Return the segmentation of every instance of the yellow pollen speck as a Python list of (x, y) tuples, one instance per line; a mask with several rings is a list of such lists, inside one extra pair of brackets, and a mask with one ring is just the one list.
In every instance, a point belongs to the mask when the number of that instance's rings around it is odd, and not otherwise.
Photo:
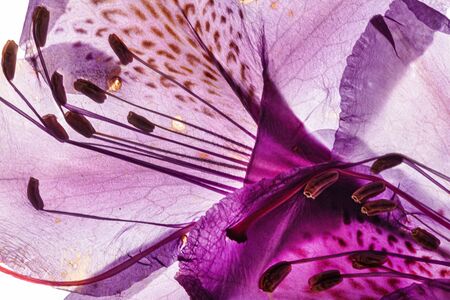
[(288, 12), (288, 16), (291, 17), (295, 16), (294, 15), (294, 14), (293, 10), (289, 10)]
[[(184, 132), (186, 131), (186, 127), (185, 124), (176, 120), (172, 120), (172, 130), (180, 132)], [(180, 116), (175, 116), (174, 118), (182, 121), (184, 119)]]
[(61, 219), (59, 218), (55, 218), (54, 222), (56, 223), (54, 224), (57, 224), (61, 223)]
[(81, 253), (77, 253), (74, 258), (70, 260), (66, 260), (67, 262), (67, 267), (69, 267), (65, 270), (66, 276), (64, 276), (66, 280), (76, 280), (82, 278), (86, 278), (88, 275), (88, 270), (91, 263), (91, 258), (88, 256), (82, 255)]
[(199, 158), (203, 159), (207, 159), (209, 156), (207, 153), (201, 152), (198, 154)]
[(184, 234), (184, 235), (181, 236), (180, 241), (181, 239), (181, 244), (180, 248), (183, 249), (186, 245), (188, 241), (188, 236)]
[(120, 90), (122, 86), (122, 81), (120, 77), (118, 76), (113, 76), (115, 77), (111, 77), (108, 81), (108, 91), (111, 92), (116, 92)]
[(248, 4), (257, 0), (240, 0), (239, 2), (243, 4)]
[(271, 9), (277, 9), (278, 7), (278, 2), (276, 1), (272, 1), (271, 6), (270, 5)]
[(250, 160), (249, 159), (249, 157), (236, 153), (232, 152), (231, 154), (230, 152), (230, 156), (234, 158), (235, 159), (246, 161)]

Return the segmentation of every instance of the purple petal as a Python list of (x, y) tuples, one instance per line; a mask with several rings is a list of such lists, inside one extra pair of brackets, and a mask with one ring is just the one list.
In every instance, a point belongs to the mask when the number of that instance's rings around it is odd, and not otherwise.
[[(441, 159), (443, 153), (447, 153), (450, 146), (447, 134), (450, 129), (446, 99), (450, 99), (450, 94), (447, 88), (450, 78), (448, 72), (450, 62), (447, 49), (450, 45), (449, 32), (449, 21), (444, 15), (417, 1), (394, 1), (385, 15), (384, 19), (395, 42), (395, 49), (385, 36), (371, 23), (367, 27), (347, 60), (348, 64), (341, 82), (340, 91), (342, 98), (340, 119), (340, 125), (337, 131), (333, 152), (347, 159), (357, 160), (392, 152), (402, 153), (432, 168), (444, 171), (450, 168), (449, 160)], [(388, 171), (384, 175), (427, 203), (431, 207), (437, 211), (444, 213), (448, 211), (448, 193), (444, 191), (432, 191), (429, 186), (429, 181), (420, 175), (407, 173), (403, 167), (400, 171)], [(415, 211), (406, 206), (409, 211)]]
[(287, 105), (285, 100), (267, 74), (264, 74), (265, 81), (261, 104), (261, 115), (258, 128), (257, 140), (252, 154), (252, 158), (248, 167), (245, 180), (249, 183), (253, 183), (265, 178), (272, 178), (295, 167), (304, 166), (309, 166), (330, 160), (331, 156), (331, 152), (309, 133)]
[[(140, 57), (154, 67), (167, 74), (214, 106), (208, 106), (193, 97), (138, 62), (122, 67), (120, 75), (125, 82), (121, 93), (131, 100), (139, 102), (149, 108), (154, 108), (161, 112), (182, 116), (186, 119), (209, 127), (213, 130), (243, 141), (246, 136), (232, 124), (221, 116), (219, 112), (232, 119), (247, 130), (255, 132), (255, 123), (246, 111), (249, 111), (257, 121), (258, 112), (257, 94), (261, 88), (258, 72), (260, 62), (254, 59), (244, 33), (238, 7), (213, 4), (207, 1), (199, 1), (195, 5), (188, 2), (179, 1), (180, 8), (174, 2), (130, 1), (91, 1), (87, 2), (69, 1), (64, 8), (50, 1), (40, 1), (49, 4), (55, 14), (64, 9), (65, 13), (59, 18), (49, 35), (48, 45), (79, 42), (88, 44), (102, 52), (114, 56), (107, 40), (109, 34), (115, 33)], [(87, 59), (85, 53), (81, 53), (75, 58), (77, 48), (68, 52), (68, 61), (60, 57), (48, 57), (49, 62), (56, 70), (60, 66), (65, 66), (65, 72), (68, 76), (78, 68), (77, 64)], [(217, 60), (217, 65), (203, 48), (197, 38), (203, 42)], [(98, 78), (104, 87), (107, 78)], [(188, 26), (187, 19), (196, 30), (195, 32)], [(228, 80), (224, 79), (223, 74), (229, 76)], [(186, 14), (187, 20), (183, 16), (183, 10)], [(26, 40), (27, 34), (22, 39)]]
[[(382, 217), (363, 217), (359, 211), (359, 207), (351, 200), (350, 195), (357, 187), (356, 183), (343, 179), (327, 190), (315, 200), (307, 199), (302, 196), (297, 196), (271, 212), (255, 223), (248, 232), (248, 240), (241, 244), (226, 238), (225, 230), (238, 221), (249, 216), (258, 209), (276, 200), (280, 192), (291, 189), (317, 168), (294, 170), (271, 180), (263, 180), (247, 187), (227, 197), (208, 211), (189, 234), (187, 246), (182, 250), (180, 268), (177, 280), (183, 285), (190, 296), (196, 299), (212, 299), (261, 298), (268, 297), (258, 287), (260, 276), (270, 266), (278, 262), (323, 256), (358, 250), (370, 250), (385, 251), (420, 257), (430, 257), (444, 261), (448, 255), (445, 250), (433, 252), (420, 248), (394, 219)], [(326, 270), (337, 269), (343, 274), (359, 273), (353, 267), (347, 255), (331, 259), (324, 259), (292, 266), (292, 271), (272, 294), (274, 298), (293, 299), (315, 299), (319, 294), (310, 291), (308, 284), (309, 277)], [(375, 299), (412, 283), (410, 279), (396, 278), (369, 277), (346, 279), (339, 285), (320, 294), (324, 299), (360, 298)], [(402, 272), (425, 276), (448, 276), (449, 267), (389, 257), (386, 267)]]
[[(1, 260), (19, 274), (55, 281), (64, 281), (85, 279), (104, 272), (153, 245), (177, 229), (158, 226), (112, 221), (102, 221), (35, 210), (27, 198), (27, 181), (31, 175), (40, 180), (40, 193), (47, 210), (51, 210), (135, 221), (147, 221), (168, 224), (187, 223), (201, 215), (220, 195), (178, 179), (119, 160), (59, 143), (2, 105), (0, 109), (0, 122), (5, 138), (0, 146), (2, 177), (0, 181), (1, 200), (0, 225)], [(88, 287), (74, 288), (79, 292), (97, 295), (111, 295), (129, 287), (135, 282), (163, 267), (155, 261), (154, 256), (169, 266), (178, 251), (179, 240), (175, 239), (171, 244), (149, 256), (150, 266), (137, 264), (115, 277)], [(25, 92), (34, 91), (32, 99), (38, 110), (44, 113), (56, 111), (48, 89), (41, 87), (34, 78), (20, 75), (33, 73), (27, 64), (18, 62), (17, 86)], [(22, 108), (24, 107), (11, 90), (5, 87), (2, 76), (2, 95)]]
[[(41, 75), (40, 82), (47, 81), (30, 35), (31, 16), (36, 5), (45, 5), (50, 11), (50, 28), (46, 46), (42, 51), (50, 76), (56, 70), (63, 75), (67, 92), (74, 93), (72, 83), (78, 78), (88, 79), (105, 89), (110, 88), (108, 80), (119, 75), (124, 86), (115, 94), (142, 107), (138, 108), (111, 98), (102, 106), (80, 96), (70, 96), (68, 107), (89, 117), (97, 131), (161, 149), (169, 155), (170, 160), (156, 161), (157, 165), (199, 176), (231, 189), (242, 182), (246, 164), (250, 156), (252, 140), (248, 141), (254, 131), (259, 109), (257, 98), (261, 88), (258, 72), (260, 61), (254, 59), (242, 23), (241, 13), (237, 6), (213, 5), (208, 1), (199, 2), (196, 6), (180, 3), (184, 11), (173, 3), (141, 1), (118, 2), (112, 1), (31, 1), (22, 39), (27, 48), (28, 57)], [(10, 201), (3, 204), (2, 237), (7, 250), (2, 251), (2, 260), (19, 273), (43, 279), (61, 281), (87, 278), (106, 271), (147, 247), (153, 245), (174, 230), (157, 226), (98, 220), (34, 211), (25, 197), (27, 179), (31, 176), (39, 179), (46, 210), (139, 221), (150, 221), (160, 223), (179, 223), (190, 222), (218, 198), (217, 194), (135, 165), (56, 143), (2, 106), (2, 114), (8, 116), (1, 125), (11, 137), (11, 142), (3, 144), (5, 156), (1, 166), (5, 170), (2, 184), (3, 196)], [(76, 291), (99, 296), (116, 294), (159, 268), (153, 264), (147, 267), (137, 265), (106, 281)], [(31, 71), (23, 64), (14, 81), (41, 114), (58, 113), (49, 93), (39, 86)], [(150, 138), (128, 128), (113, 126), (104, 120), (125, 124), (129, 110), (135, 110), (169, 130), (157, 132), (165, 140)], [(165, 72), (169, 77), (162, 77), (143, 64), (136, 62), (128, 66), (120, 66), (107, 41), (109, 33), (117, 33), (130, 48), (153, 68)], [(203, 130), (184, 124), (175, 126), (173, 120), (149, 113), (149, 109), (174, 117), (179, 116)], [(176, 250), (177, 240), (159, 255), (169, 264)], [(11, 94), (5, 97), (19, 107), (24, 107)], [(173, 162), (175, 157), (185, 157), (189, 165)], [(45, 242), (34, 243), (35, 236), (45, 236)], [(71, 137), (87, 142), (75, 132), (69, 131)], [(188, 91), (175, 86), (172, 78), (185, 87)], [(196, 31), (189, 27), (184, 12)]]
[[(229, 196), (209, 210), (190, 233), (188, 245), (182, 251), (180, 272), (176, 278), (186, 289), (191, 297), (204, 299), (229, 298), (260, 298), (267, 297), (258, 287), (259, 278), (267, 268), (277, 262), (316, 257), (356, 250), (379, 250), (419, 257), (429, 257), (446, 261), (448, 257), (448, 242), (443, 242), (442, 250), (436, 253), (420, 248), (405, 231), (404, 222), (410, 227), (418, 226), (416, 220), (403, 220), (401, 214), (412, 212), (410, 204), (401, 201), (400, 215), (385, 217), (366, 218), (361, 215), (358, 206), (350, 200), (350, 195), (362, 183), (349, 181), (339, 182), (314, 201), (298, 196), (280, 206), (254, 223), (247, 233), (247, 242), (238, 243), (227, 238), (226, 230), (251, 216), (261, 208), (278, 200), (280, 191), (291, 189), (314, 168), (288, 172), (271, 180), (263, 180)], [(273, 298), (287, 298), (313, 299), (318, 296), (308, 288), (308, 278), (324, 270), (339, 269), (343, 274), (356, 273), (347, 256), (338, 258), (318, 260), (296, 266), (273, 293)], [(343, 283), (321, 294), (324, 299), (360, 298), (375, 299), (411, 284), (411, 280), (402, 278), (367, 278), (345, 279)], [(409, 168), (386, 176), (396, 185), (400, 184), (403, 189), (417, 196), (426, 206), (434, 201), (445, 206), (446, 197), (425, 185), (417, 186), (412, 183), (424, 183)], [(389, 52), (394, 58), (396, 49), (400, 57), (407, 47), (414, 54), (415, 43), (399, 43), (396, 34), (386, 30), (384, 19), (376, 18), (371, 21), (368, 30), (373, 30), (377, 27), (377, 42), (382, 43), (382, 47), (371, 52), (375, 54)], [(398, 271), (427, 277), (447, 277), (449, 269), (442, 266), (390, 257), (386, 266)], [(402, 1), (395, 1), (387, 15), (395, 22), (399, 16), (412, 13)], [(284, 76), (292, 76), (293, 72), (279, 73), (269, 68), (276, 84), (285, 98), (290, 100), (288, 85), (279, 84)], [(402, 26), (402, 30), (423, 33), (417, 26), (414, 13)], [(393, 138), (389, 139), (389, 133), (381, 130), (372, 135), (378, 142), (385, 137), (397, 145), (398, 141)], [(356, 157), (336, 151), (344, 159), (352, 159)], [(278, 94), (271, 93), (274, 103), (280, 103)], [(427, 219), (425, 225), (436, 230), (435, 224)], [(365, 158), (372, 154), (366, 148), (361, 148)], [(357, 134), (361, 128), (353, 127), (347, 126)], [(360, 126), (364, 129), (371, 124), (370, 120)], [(266, 101), (262, 103), (261, 111), (265, 112)], [(441, 144), (442, 153), (446, 153), (445, 144)], [(391, 135), (399, 136), (402, 131), (398, 130)], [(368, 14), (365, 27), (373, 15)], [(274, 10), (282, 5), (276, 2)], [(418, 42), (424, 36), (417, 34)], [(344, 18), (340, 20), (348, 22), (350, 18)], [(442, 209), (439, 213), (443, 214), (448, 210)], [(440, 142), (436, 138), (432, 144)], [(387, 196), (397, 199), (393, 194)], [(287, 68), (296, 64), (287, 64)], [(338, 135), (336, 144), (340, 143)]]
[(383, 154), (387, 152), (399, 152), (411, 156), (420, 161), (425, 161), (436, 167), (449, 168), (448, 162), (438, 161), (440, 155), (449, 149), (449, 141), (445, 137), (450, 128), (450, 123), (447, 117), (446, 101), (450, 96), (447, 86), (450, 80), (447, 70), (450, 66), (447, 48), (450, 44), (450, 40), (447, 34), (449, 28), (449, 20), (443, 15), (417, 1), (394, 1), (384, 19), (395, 40), (398, 58), (389, 41), (370, 23), (353, 49), (352, 54), (347, 60), (347, 66), (341, 82), (340, 93), (342, 97), (340, 123), (336, 136), (334, 151), (345, 157), (354, 159), (365, 158), (368, 149), (375, 154)]
[(340, 97), (338, 92), (339, 82), (346, 64), (344, 59), (349, 55), (354, 44), (372, 16), (385, 12), (391, 0), (381, 1), (300, 1), (253, 1), (245, 6), (255, 28), (255, 40), (260, 40), (263, 32), (267, 45), (266, 50), (270, 76), (297, 117), (304, 122), (305, 126), (312, 132), (323, 129), (334, 129), (338, 127)]

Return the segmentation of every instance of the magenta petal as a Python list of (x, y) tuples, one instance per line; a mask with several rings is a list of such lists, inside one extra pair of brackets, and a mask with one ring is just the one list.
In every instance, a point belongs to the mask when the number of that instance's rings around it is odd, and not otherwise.
[[(299, 184), (302, 178), (316, 169), (308, 168), (293, 171), (270, 180), (263, 180), (254, 185), (250, 185), (224, 199), (206, 213), (189, 234), (188, 243), (180, 255), (180, 270), (176, 279), (184, 286), (189, 295), (195, 299), (262, 299), (268, 296), (258, 288), (259, 278), (266, 269), (277, 262), (316, 257), (358, 250), (372, 250), (385, 251), (421, 257), (427, 256), (446, 261), (447, 254), (445, 250), (434, 252), (421, 249), (395, 220), (395, 217), (364, 217), (359, 211), (359, 207), (351, 200), (350, 195), (357, 188), (357, 183), (343, 179), (316, 199), (312, 200), (299, 195), (274, 210), (253, 225), (248, 232), (248, 241), (241, 243), (226, 238), (225, 230), (267, 203), (276, 201), (278, 192), (289, 189)], [(315, 299), (318, 294), (311, 291), (308, 286), (308, 278), (320, 272), (336, 268), (343, 274), (362, 272), (353, 268), (347, 255), (335, 258), (319, 260), (292, 266), (292, 271), (272, 294), (274, 298), (291, 299)], [(375, 299), (412, 283), (410, 279), (396, 278), (363, 278), (345, 279), (341, 284), (320, 294), (323, 299), (359, 299), (363, 297)], [(448, 267), (389, 257), (386, 267), (407, 273), (411, 273), (427, 277), (432, 276), (446, 276)], [(370, 268), (367, 272), (376, 271)]]
[(331, 154), (329, 150), (310, 134), (289, 108), (285, 100), (267, 73), (264, 73), (265, 81), (261, 104), (261, 114), (259, 122), (257, 138), (252, 154), (252, 158), (248, 167), (246, 175), (246, 183), (253, 183), (265, 178), (271, 178), (296, 167), (313, 165), (331, 160)]

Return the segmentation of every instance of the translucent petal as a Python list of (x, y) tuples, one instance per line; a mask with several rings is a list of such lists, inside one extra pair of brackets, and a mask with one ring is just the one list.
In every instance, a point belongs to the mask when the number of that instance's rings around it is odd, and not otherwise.
[[(429, 257), (445, 261), (448, 242), (444, 242), (442, 251), (433, 252), (423, 249), (415, 243), (407, 232), (390, 218), (380, 217), (364, 217), (349, 196), (359, 184), (355, 182), (342, 180), (314, 200), (296, 196), (254, 223), (247, 233), (249, 239), (242, 244), (226, 238), (225, 230), (270, 202), (276, 201), (278, 193), (290, 189), (301, 181), (301, 178), (308, 175), (314, 168), (294, 170), (271, 180), (263, 180), (254, 185), (250, 185), (226, 198), (209, 210), (190, 233), (187, 246), (182, 250), (180, 271), (176, 278), (186, 289), (191, 297), (205, 299), (230, 299), (249, 298), (262, 299), (268, 296), (258, 288), (259, 278), (266, 269), (277, 262), (316, 257), (358, 250), (372, 250), (385, 251), (420, 257)], [(355, 270), (347, 255), (332, 259), (324, 259), (298, 265), (294, 264), (290, 273), (272, 294), (275, 299), (315, 299), (319, 296), (324, 299), (359, 299), (363, 297), (375, 299), (411, 284), (411, 280), (399, 278), (361, 278), (345, 279), (340, 285), (319, 294), (310, 290), (307, 282), (310, 277), (325, 270), (338, 269), (343, 274), (386, 271), (382, 269)], [(449, 267), (389, 257), (386, 267), (402, 272), (425, 276), (448, 276)]]
[[(18, 273), (42, 279), (62, 281), (85, 279), (106, 271), (158, 242), (179, 229), (114, 221), (102, 221), (34, 210), (27, 198), (27, 183), (30, 176), (39, 179), (41, 196), (45, 204), (45, 209), (93, 216), (162, 223), (187, 223), (201, 215), (220, 195), (173, 177), (103, 155), (58, 142), (2, 104), (0, 108), (0, 128), (2, 128), (1, 161), (2, 176), (0, 181), (1, 199), (0, 226), (1, 260)], [(175, 259), (180, 240), (174, 240), (148, 257), (149, 266), (137, 264), (111, 279), (86, 287), (74, 288), (79, 292), (100, 296), (111, 295), (128, 288), (136, 281), (141, 280), (162, 267), (154, 258), (154, 256), (168, 265)], [(17, 75), (17, 85), (30, 99), (41, 114), (57, 111), (47, 88), (36, 81), (28, 64), (19, 61)], [(25, 106), (4, 82), (2, 77), (2, 96), (26, 111)], [(60, 121), (65, 124), (60, 116)]]
[[(69, 1), (65, 7), (50, 1), (41, 1), (44, 5), (48, 5), (57, 17), (62, 8), (65, 12), (57, 21), (49, 35), (47, 46), (68, 43), (75, 46), (77, 41), (89, 45), (99, 52), (114, 56), (107, 40), (109, 33), (116, 33), (136, 54), (153, 67), (167, 74), (189, 90), (201, 97), (209, 106), (141, 64), (136, 62), (128, 66), (122, 66), (120, 74), (124, 82), (121, 92), (128, 100), (173, 116), (180, 116), (201, 126), (208, 125), (209, 129), (245, 143), (247, 135), (219, 114), (226, 115), (247, 130), (255, 132), (255, 123), (246, 111), (250, 111), (257, 120), (257, 93), (261, 87), (258, 79), (259, 61), (252, 55), (252, 49), (248, 45), (238, 8), (234, 5), (227, 6), (223, 3), (211, 5), (214, 2), (201, 1), (194, 4), (179, 2), (179, 7), (173, 1), (114, 1)], [(86, 67), (83, 75), (80, 69), (86, 60), (99, 60), (99, 54), (82, 52), (78, 54), (78, 48), (70, 48), (50, 50), (46, 57), (51, 70), (63, 69), (69, 83), (72, 76), (95, 77), (95, 81), (104, 88), (108, 76), (117, 75), (117, 70), (109, 74), (86, 74), (92, 71)], [(27, 41), (29, 34), (25, 29), (22, 40)], [(54, 52), (69, 54), (62, 56), (53, 56)], [(34, 52), (31, 47), (29, 51), (31, 56)], [(227, 74), (227, 81), (222, 75)], [(217, 59), (216, 65), (212, 57)]]
[[(450, 129), (447, 100), (450, 96), (447, 86), (450, 82), (449, 70), (450, 66), (450, 57), (447, 50), (450, 45), (448, 18), (429, 7), (416, 1), (394, 1), (386, 13), (384, 18), (395, 43), (395, 49), (374, 25), (370, 23), (356, 44), (347, 60), (347, 66), (340, 85), (341, 103), (340, 125), (337, 131), (333, 152), (347, 159), (356, 160), (392, 152), (402, 153), (430, 167), (445, 173), (450, 169), (449, 161), (441, 158), (443, 153), (447, 153), (450, 146), (447, 136)], [(448, 193), (444, 191), (433, 191), (431, 183), (421, 175), (406, 167), (385, 172), (385, 176), (391, 181), (409, 191), (418, 198), (423, 200), (434, 209), (442, 213), (449, 212)]]

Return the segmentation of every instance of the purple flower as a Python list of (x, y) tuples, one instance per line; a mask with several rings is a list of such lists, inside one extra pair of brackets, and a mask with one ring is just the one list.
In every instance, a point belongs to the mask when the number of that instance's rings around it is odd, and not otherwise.
[(3, 131), (0, 230), (0, 259), (14, 270), (0, 269), (28, 281), (71, 288), (78, 294), (146, 299), (187, 297), (163, 271), (178, 258), (180, 266), (176, 279), (193, 299), (265, 299), (270, 292), (276, 298), (368, 299), (449, 295), (448, 230), (448, 176), (435, 170), (448, 171), (448, 102), (450, 22), (442, 13), (447, 7), (439, 1), (429, 1), (428, 6), (415, 0), (318, 2), (280, 1), (118, 1), (114, 0), (66, 1), (35, 0), (30, 3), (21, 44), (27, 51), (27, 61), (15, 61), (16, 44), (11, 41), (4, 47), (1, 109)]

